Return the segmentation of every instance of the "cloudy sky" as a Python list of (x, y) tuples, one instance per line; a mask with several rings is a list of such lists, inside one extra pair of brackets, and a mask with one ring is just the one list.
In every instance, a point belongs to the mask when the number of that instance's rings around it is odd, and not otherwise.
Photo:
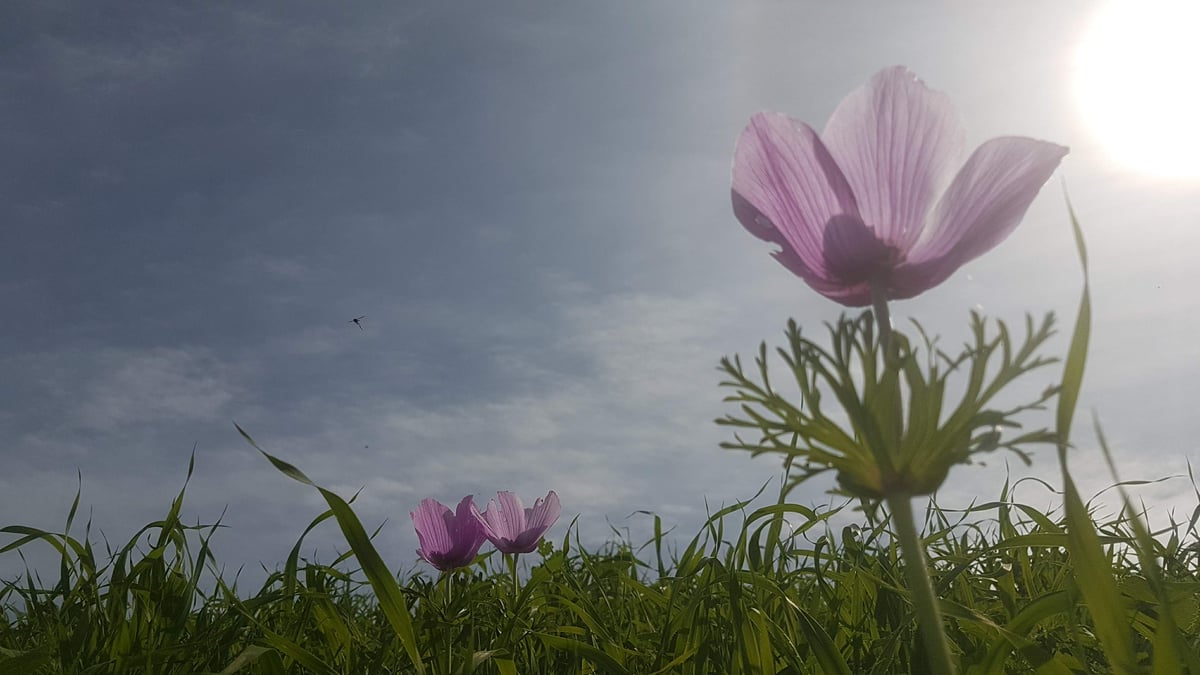
[[(82, 471), (82, 504), (114, 544), (165, 513), (196, 453), (184, 518), (212, 523), (227, 508), (215, 553), (230, 570), (277, 564), (323, 505), (315, 492), (280, 475), (235, 433), (235, 420), (269, 450), (346, 496), (362, 488), (358, 510), (369, 527), (387, 520), (378, 545), (397, 570), (413, 566), (415, 542), (407, 514), (425, 496), (449, 502), (511, 488), (529, 499), (554, 488), (565, 506), (555, 538), (575, 514), (586, 540), (601, 541), (612, 526), (645, 531), (634, 510), (652, 510), (690, 538), (711, 506), (746, 497), (778, 473), (778, 461), (724, 451), (717, 359), (777, 341), (789, 316), (814, 329), (843, 310), (788, 273), (730, 215), (729, 176), (733, 142), (756, 110), (780, 110), (820, 127), (841, 98), (885, 65), (905, 64), (958, 104), (972, 146), (996, 135), (1026, 135), (1070, 146), (1071, 152), (1010, 240), (923, 296), (893, 306), (898, 323), (915, 316), (953, 345), (964, 341), (970, 308), (1017, 322), (1027, 310), (1072, 322), (1081, 282), (1062, 196), (1064, 180), (1089, 239), (1096, 324), (1082, 411), (1097, 410), (1127, 478), (1155, 478), (1186, 471), (1186, 459), (1200, 460), (1200, 327), (1193, 290), (1199, 287), (1200, 145), (1172, 67), (1200, 68), (1197, 52), (1164, 53), (1175, 18), (1156, 22), (1150, 12), (1111, 22), (1105, 3), (641, 2), (449, 2), (142, 3), (15, 2), (0, 9), (0, 379), (0, 522), (60, 530)], [(986, 467), (958, 467), (944, 502), (996, 497), (1005, 457)], [(1140, 492), (1159, 511), (1194, 506), (1191, 485), (1178, 479)], [(1083, 423), (1077, 469), (1085, 487), (1108, 484)], [(344, 546), (330, 525), (312, 535), (307, 551), (328, 561)], [(795, 498), (825, 504), (830, 484), (817, 481)], [(1054, 455), (1042, 451), (1031, 472), (1056, 480)], [(1146, 24), (1136, 37), (1111, 35), (1136, 19)], [(13, 553), (0, 556), (0, 573), (23, 569)], [(1058, 376), (1050, 370), (1033, 376), (1039, 389)], [(1151, 60), (1126, 73), (1131, 53)]]

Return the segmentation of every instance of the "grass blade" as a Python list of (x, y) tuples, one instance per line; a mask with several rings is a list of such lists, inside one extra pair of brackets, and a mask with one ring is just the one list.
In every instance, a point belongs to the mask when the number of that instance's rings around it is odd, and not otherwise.
[(1118, 673), (1134, 672), (1136, 668), (1128, 614), (1118, 588), (1110, 558), (1105, 554), (1093, 522), (1067, 469), (1067, 454), (1071, 425), (1082, 383), (1090, 335), (1091, 312), (1086, 247), (1080, 226), (1068, 198), (1067, 205), (1084, 277), (1084, 285), (1074, 329), (1065, 363), (1056, 416), (1056, 428), (1064, 487), (1064, 501), (1067, 525), (1067, 545), (1070, 552), (1073, 572), (1084, 600), (1091, 614), (1101, 646), (1114, 671)]
[(405, 603), (400, 587), (373, 545), (365, 529), (347, 502), (334, 493), (315, 484), (296, 467), (267, 453), (239, 426), (234, 423), (237, 429), (252, 447), (259, 451), (281, 472), (297, 481), (316, 488), (325, 499), (370, 583), (385, 614), (413, 663), (419, 675), (424, 675), (425, 669), (418, 646), (411, 616)]

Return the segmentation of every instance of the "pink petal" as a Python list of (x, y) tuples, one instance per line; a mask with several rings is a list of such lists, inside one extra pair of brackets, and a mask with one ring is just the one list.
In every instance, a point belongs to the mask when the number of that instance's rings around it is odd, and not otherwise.
[(516, 536), (526, 528), (525, 519), (525, 512), (522, 501), (515, 493), (506, 491), (498, 492), (498, 498), (500, 505), (500, 515), (503, 520), (504, 536), (511, 538)]
[(950, 99), (943, 93), (930, 90), (912, 73), (901, 65), (881, 70), (869, 82), (846, 97), (832, 115), (821, 137), (828, 151), (843, 173), (857, 201), (858, 213), (881, 240), (901, 250), (907, 250), (919, 235), (928, 213), (941, 189), (945, 186), (962, 152), (963, 134), (962, 124)]
[(545, 498), (536, 500), (535, 505), (526, 512), (526, 529), (538, 531), (539, 536), (551, 527), (558, 518), (561, 512), (561, 506), (557, 495), (552, 489)]
[(479, 518), (479, 522), (483, 527), (489, 539), (493, 540), (505, 536), (505, 522), (494, 500), (489, 500), (486, 509)]
[(500, 542), (515, 539), (525, 528), (525, 515), (523, 505), (519, 497), (512, 492), (502, 491), (497, 494), (499, 506), (495, 500), (489, 500), (486, 511), (481, 515), (476, 508), (477, 518), (484, 528), (486, 537), (499, 547)]
[[(735, 191), (732, 194), (733, 208), (735, 215), (748, 230), (760, 238), (780, 245), (780, 249), (771, 253), (773, 257), (795, 275), (803, 279), (816, 291), (839, 302), (843, 302), (842, 298), (857, 295), (852, 289), (847, 289), (844, 283), (828, 278), (828, 272), (823, 272), (824, 276), (817, 275), (798, 255), (782, 234), (771, 225), (768, 219)], [(869, 303), (869, 287), (863, 285), (867, 300), (861, 303), (843, 303), (858, 306)], [(824, 252), (821, 258), (824, 265)]]
[(892, 281), (894, 298), (910, 297), (943, 281), (964, 264), (993, 248), (1006, 238), (1018, 225), (1034, 198), (1068, 152), (1068, 148), (1051, 143), (1022, 137), (1000, 137), (988, 141), (975, 151), (957, 175), (937, 206), (926, 230), (908, 254), (907, 261), (895, 270)]
[(734, 189), (731, 193), (731, 200), (735, 216), (751, 234), (759, 238), (779, 245), (781, 250), (771, 253), (774, 257), (794, 274), (802, 278), (807, 278), (813, 274), (804, 261), (799, 258), (790, 244), (780, 231), (776, 229), (769, 219), (751, 204)]
[(473, 500), (473, 495), (468, 495), (461, 500), (456, 510), (453, 526), (454, 530), (452, 538), (461, 545), (466, 541), (481, 542), (485, 535), (482, 526), (474, 516), (476, 509)]
[(818, 289), (830, 286), (823, 255), (823, 236), (826, 225), (833, 217), (858, 214), (854, 195), (840, 170), (816, 134), (808, 125), (781, 114), (760, 112), (754, 115), (738, 140), (734, 155), (732, 182), (735, 214), (746, 229), (759, 238), (779, 244), (783, 250), (775, 256), (786, 266)]
[(456, 520), (468, 520), (474, 508), (473, 495), (468, 495), (462, 499), (456, 508), (455, 516)]
[(490, 537), (491, 533), (491, 526), (489, 520), (489, 514), (493, 507), (493, 502), (489, 501), (486, 511), (481, 512), (473, 501), (469, 506), (472, 515), (486, 535)]
[(450, 509), (434, 499), (426, 498), (421, 502), (416, 511), (409, 513), (421, 547), (419, 551), (426, 560), (429, 555), (448, 550), (452, 547), (451, 537), (446, 525), (446, 516), (450, 514)]

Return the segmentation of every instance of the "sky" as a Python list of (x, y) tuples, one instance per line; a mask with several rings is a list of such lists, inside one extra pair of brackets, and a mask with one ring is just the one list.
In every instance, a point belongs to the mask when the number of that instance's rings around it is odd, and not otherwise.
[[(601, 543), (615, 531), (645, 534), (651, 510), (686, 540), (698, 531), (707, 510), (748, 497), (781, 474), (778, 459), (726, 451), (718, 359), (779, 342), (789, 317), (814, 330), (844, 311), (790, 274), (732, 216), (728, 191), (733, 144), (753, 112), (779, 110), (820, 128), (841, 98), (883, 67), (902, 63), (957, 103), (972, 147), (996, 135), (1025, 135), (1067, 145), (1072, 150), (1011, 238), (937, 288), (892, 307), (898, 325), (915, 316), (951, 346), (965, 341), (970, 309), (1013, 322), (1053, 310), (1065, 332), (1073, 322), (1082, 282), (1063, 196), (1066, 187), (1089, 243), (1095, 324), (1072, 466), (1086, 493), (1111, 484), (1089, 427), (1092, 410), (1102, 422), (1123, 479), (1182, 475), (1200, 456), (1200, 346), (1194, 289), (1200, 286), (1200, 170), (1177, 120), (1179, 79), (1145, 88), (1145, 73), (1200, 66), (1198, 53), (1157, 54), (1161, 36), (1087, 42), (1107, 3), (823, 2), (446, 2), (141, 3), (11, 2), (0, 8), (0, 296), (0, 522), (60, 531), (77, 489), (94, 535), (118, 544), (166, 512), (196, 454), (183, 519), (225, 525), (211, 544), (229, 574), (277, 567), (323, 504), (316, 492), (281, 475), (237, 434), (236, 421), (264, 448), (355, 503), (385, 559), (397, 570), (417, 569), (409, 512), (426, 496), (449, 503), (511, 489), (529, 501), (554, 489), (565, 513), (549, 535), (560, 540), (575, 517), (584, 542)], [(1047, 447), (1027, 470), (1010, 455), (955, 469), (939, 500), (952, 506), (996, 498), (1006, 469), (1057, 483), (1057, 463)], [(1156, 514), (1190, 513), (1197, 499), (1187, 479), (1173, 479), (1137, 491)], [(306, 538), (305, 555), (330, 562), (346, 545), (329, 523)], [(803, 504), (828, 504), (832, 481), (820, 477), (792, 495)], [(1124, 75), (1106, 64), (1126, 50), (1161, 60)], [(1131, 161), (1120, 150), (1165, 130), (1164, 149)], [(11, 577), (26, 564), (13, 552), (0, 554), (0, 576)], [(1059, 377), (1054, 367), (1030, 377), (1039, 390)], [(1028, 487), (1030, 503), (1053, 504), (1053, 494)], [(1062, 334), (1047, 349), (1065, 353)]]

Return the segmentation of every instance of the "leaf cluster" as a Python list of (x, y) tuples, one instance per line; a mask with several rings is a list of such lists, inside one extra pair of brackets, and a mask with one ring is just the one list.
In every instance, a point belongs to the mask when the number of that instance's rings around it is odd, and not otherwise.
[[(1058, 391), (1052, 386), (1023, 404), (1000, 407), (998, 395), (1021, 376), (1057, 361), (1037, 353), (1055, 331), (1052, 313), (1037, 323), (1027, 315), (1023, 338), (1019, 343), (1003, 320), (991, 326), (979, 313), (971, 313), (971, 341), (954, 357), (941, 350), (914, 321), (924, 348), (914, 348), (912, 339), (900, 332), (891, 332), (892, 351), (885, 356), (869, 311), (854, 319), (843, 317), (835, 324), (827, 324), (830, 349), (804, 337), (795, 321), (789, 321), (785, 334), (788, 345), (775, 349), (800, 397), (795, 403), (774, 383), (768, 372), (768, 349), (762, 342), (751, 372), (744, 367), (740, 356), (722, 358), (719, 368), (726, 377), (720, 385), (735, 390), (724, 400), (738, 405), (738, 411), (717, 420), (718, 424), (756, 432), (759, 437), (746, 439), (739, 431), (724, 448), (783, 455), (796, 470), (796, 484), (826, 471), (835, 470), (841, 490), (856, 497), (880, 499), (890, 495), (928, 495), (937, 490), (953, 465), (969, 462), (973, 456), (1001, 448), (1013, 451), (1028, 463), (1027, 444), (1056, 442), (1054, 434), (1045, 429), (1021, 432), (1020, 413), (1042, 408)], [(954, 378), (961, 380), (961, 397), (951, 402)], [(824, 404), (832, 396), (836, 412), (828, 413)]]

